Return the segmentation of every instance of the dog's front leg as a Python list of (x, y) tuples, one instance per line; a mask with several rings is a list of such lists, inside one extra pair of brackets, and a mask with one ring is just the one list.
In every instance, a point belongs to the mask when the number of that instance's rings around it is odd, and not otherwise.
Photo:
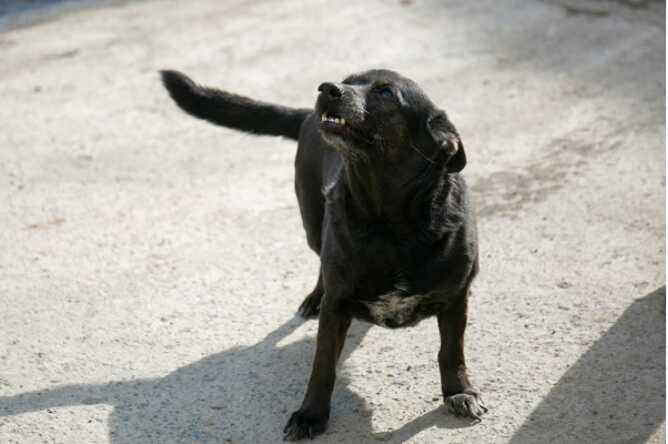
[(284, 440), (295, 441), (307, 437), (312, 438), (325, 430), (329, 416), (331, 397), (335, 382), (337, 362), (344, 344), (346, 334), (351, 322), (351, 316), (339, 314), (328, 308), (323, 306), (319, 318), (316, 349), (311, 375), (305, 397), (299, 410), (293, 413), (284, 429)]
[(469, 381), (464, 354), (464, 337), (467, 321), (467, 294), (454, 307), (450, 307), (438, 314), (438, 322), (441, 341), (441, 346), (438, 356), (443, 396), (446, 403), (451, 411), (459, 416), (471, 417), (479, 420), (482, 414), (488, 411), (483, 403), (480, 393)]

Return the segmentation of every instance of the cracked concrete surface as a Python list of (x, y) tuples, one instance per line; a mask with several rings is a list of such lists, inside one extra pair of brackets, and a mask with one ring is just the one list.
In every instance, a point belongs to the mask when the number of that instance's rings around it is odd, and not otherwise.
[(180, 113), (159, 85), (157, 69), (180, 68), (200, 82), (261, 99), (296, 106), (311, 106), (319, 83), (370, 67), (391, 67), (414, 79), (449, 113), (462, 134), (470, 161), (464, 172), (475, 194), (481, 240), (481, 273), (475, 285), (466, 347), (471, 371), (490, 411), (479, 425), (450, 416), (442, 406), (437, 365), (438, 335), (434, 319), (400, 332), (353, 324), (334, 396), (329, 429), (319, 442), (504, 443), (665, 442), (665, 4), (657, 1), (413, 1), (340, 3), (320, 1), (152, 1), (107, 3), (101, 8), (72, 9), (12, 28), (6, 16), (0, 26), (0, 227), (0, 443), (277, 443), (288, 414), (299, 405), (310, 369), (316, 325), (293, 318), (298, 305), (316, 281), (317, 259), (307, 248), (292, 189), (294, 142), (245, 135), (199, 122)]

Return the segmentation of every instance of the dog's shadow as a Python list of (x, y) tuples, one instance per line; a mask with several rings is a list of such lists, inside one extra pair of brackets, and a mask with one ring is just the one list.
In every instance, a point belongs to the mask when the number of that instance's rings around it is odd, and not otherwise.
[[(259, 343), (246, 347), (237, 347), (212, 355), (158, 378), (104, 383), (71, 385), (0, 398), (0, 417), (49, 409), (58, 414), (58, 407), (105, 404), (113, 407), (109, 420), (110, 441), (114, 444), (158, 443), (273, 443), (282, 440), (282, 428), (290, 413), (299, 406), (309, 374), (314, 350), (314, 338), (307, 336), (282, 346), (278, 344), (304, 322), (295, 317), (270, 333)], [(389, 433), (372, 433), (371, 412), (362, 399), (349, 389), (346, 377), (340, 377), (335, 388), (329, 429), (319, 440), (323, 442), (367, 442), (371, 437), (389, 442), (403, 442), (423, 430), (433, 426), (450, 428), (466, 426), (466, 422), (448, 415), (442, 406)], [(364, 338), (370, 325), (355, 322), (350, 330), (344, 351), (344, 360)]]

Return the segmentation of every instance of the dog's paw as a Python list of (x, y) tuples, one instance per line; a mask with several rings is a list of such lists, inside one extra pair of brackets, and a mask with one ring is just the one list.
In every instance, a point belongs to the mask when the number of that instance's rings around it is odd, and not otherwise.
[(325, 431), (327, 423), (327, 418), (314, 418), (299, 410), (292, 414), (283, 431), (284, 435), (282, 440), (287, 441), (297, 441), (307, 437), (311, 439)]
[(301, 317), (305, 319), (313, 319), (318, 317), (320, 310), (320, 306), (322, 295), (315, 293), (311, 293), (305, 298), (298, 308), (298, 312)]
[(445, 398), (445, 402), (447, 405), (449, 410), (457, 416), (469, 417), (478, 420), (482, 420), (481, 416), (489, 410), (484, 404), (479, 394), (475, 393), (460, 393), (458, 394), (452, 395)]

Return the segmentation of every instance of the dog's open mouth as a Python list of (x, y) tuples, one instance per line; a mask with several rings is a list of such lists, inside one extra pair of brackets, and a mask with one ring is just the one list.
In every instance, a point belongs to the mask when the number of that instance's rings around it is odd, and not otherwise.
[(325, 122), (330, 123), (336, 125), (340, 125), (345, 126), (346, 122), (344, 118), (342, 118), (337, 115), (333, 113), (326, 112), (321, 114), (321, 123)]
[(321, 114), (320, 126), (324, 130), (335, 134), (342, 135), (348, 135), (351, 129), (348, 122), (343, 118), (335, 113), (329, 112), (325, 112)]
[(341, 143), (345, 144), (347, 150), (355, 149), (355, 151), (374, 142), (373, 140), (366, 136), (359, 126), (357, 126), (355, 120), (352, 122), (331, 111), (326, 111), (321, 113), (320, 118), (320, 128), (322, 135), (331, 143), (335, 143), (339, 148)]

